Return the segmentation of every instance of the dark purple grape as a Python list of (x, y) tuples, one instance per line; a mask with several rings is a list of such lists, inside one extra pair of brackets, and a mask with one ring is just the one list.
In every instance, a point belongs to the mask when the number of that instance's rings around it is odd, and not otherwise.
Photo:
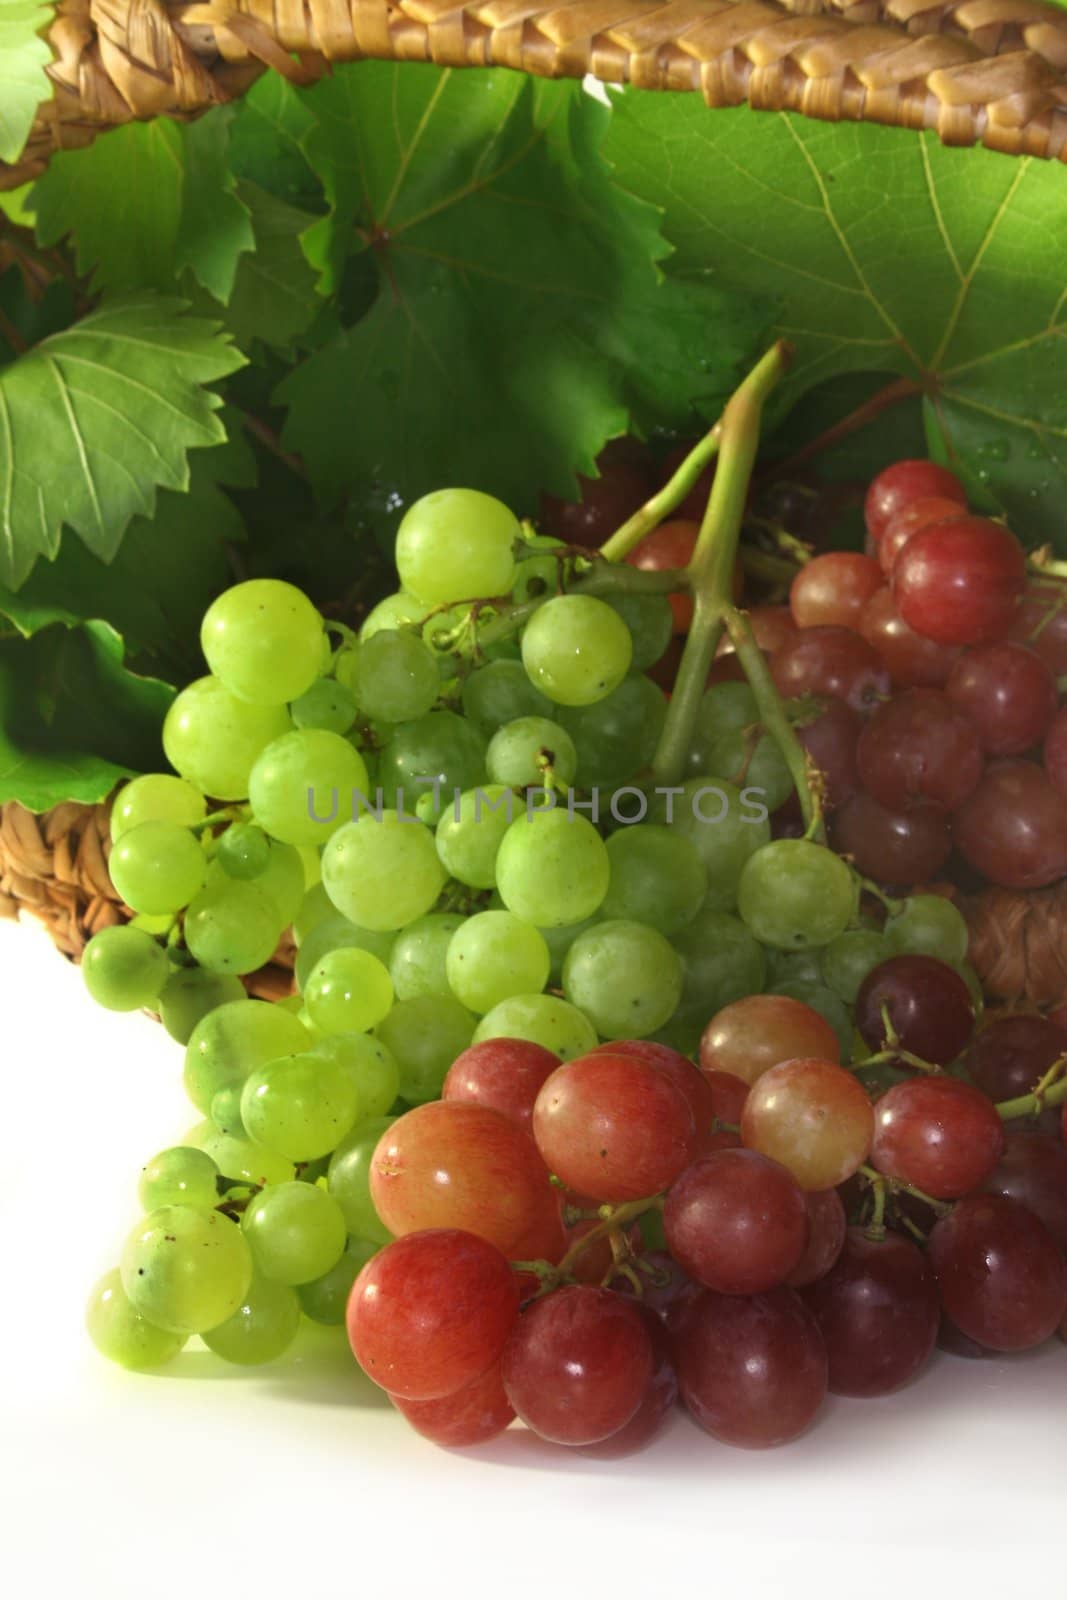
[(755, 1295), (783, 1282), (799, 1263), (807, 1242), (809, 1225), (803, 1193), (789, 1172), (777, 1163), (748, 1149), (720, 1149), (701, 1157), (684, 1171), (668, 1191), (664, 1212), (664, 1231), (670, 1252), (691, 1278), (723, 1294)]
[(887, 1036), (882, 1011), (886, 1011), (901, 1048), (925, 1061), (944, 1067), (965, 1049), (975, 1024), (972, 997), (962, 977), (945, 963), (927, 955), (900, 955), (878, 965), (865, 979), (858, 992), (855, 1011), (856, 1026), (872, 1051), (880, 1050)]
[(1009, 1134), (1001, 1158), (982, 1184), (984, 1192), (1003, 1195), (1022, 1205), (1042, 1222), (1061, 1250), (1067, 1251), (1067, 1148), (1062, 1139), (1039, 1132), (1020, 1131)]
[(634, 1453), (645, 1447), (658, 1434), (678, 1398), (678, 1383), (673, 1362), (673, 1350), (669, 1336), (660, 1319), (646, 1305), (639, 1307), (650, 1341), (653, 1353), (653, 1370), (638, 1408), (631, 1420), (615, 1433), (600, 1442), (580, 1447), (581, 1453), (599, 1459), (614, 1459)]
[(870, 1397), (889, 1393), (912, 1380), (927, 1363), (936, 1341), (941, 1302), (935, 1275), (918, 1246), (900, 1235), (889, 1233), (880, 1241), (869, 1239), (860, 1228), (850, 1228), (837, 1263), (827, 1275), (804, 1291), (804, 1299), (816, 1317), (827, 1348), (830, 1391), (844, 1395)]
[(975, 1194), (958, 1201), (951, 1214), (936, 1225), (929, 1238), (929, 1258), (939, 1278), (944, 1309), (961, 1331), (979, 1344), (998, 1351), (1022, 1350), (1038, 1345), (1054, 1333), (1067, 1311), (1067, 1266), (1055, 1241), (1041, 1222), (1017, 1202), (999, 1195)]
[(995, 1102), (1013, 1099), (1031, 1092), (1055, 1061), (1067, 1051), (1067, 1033), (1046, 1019), (1035, 1015), (1019, 1015), (999, 1018), (988, 1025), (976, 1036), (965, 1057), (965, 1064), (976, 1085)]

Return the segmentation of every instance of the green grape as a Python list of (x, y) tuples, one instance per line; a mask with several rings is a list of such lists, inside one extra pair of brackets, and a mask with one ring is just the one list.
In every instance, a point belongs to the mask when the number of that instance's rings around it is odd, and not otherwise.
[(309, 932), (328, 918), (336, 915), (323, 884), (319, 881), (306, 889), (292, 924), (292, 932), (295, 943), (299, 947)]
[(168, 981), (169, 966), (165, 951), (152, 937), (138, 929), (121, 925), (103, 929), (91, 938), (84, 950), (81, 965), (82, 976), (87, 990), (96, 1003), (109, 1010), (128, 1011), (155, 1007)]
[(361, 645), (358, 660), (356, 694), (361, 711), (372, 720), (395, 724), (416, 719), (430, 711), (439, 694), (440, 680), (437, 663), (431, 650), (415, 634), (394, 629), (381, 629)]
[(512, 589), (513, 602), (523, 604), (530, 600), (561, 593), (563, 566), (556, 553), (568, 549), (563, 541), (546, 535), (536, 535), (524, 540), (520, 557), (517, 561)]
[(629, 633), (620, 616), (602, 601), (592, 597), (572, 594), (558, 596), (545, 602), (528, 621), (522, 639), (522, 662), (533, 684), (555, 703), (567, 706), (588, 706), (604, 698), (622, 682), (632, 662), (632, 644)]
[(318, 729), (342, 735), (348, 732), (356, 721), (358, 709), (355, 697), (350, 688), (338, 681), (336, 677), (322, 677), (290, 705), (290, 714), (297, 729)]
[(739, 730), (725, 730), (708, 742), (703, 769), (712, 776), (743, 783), (745, 788), (755, 793), (770, 812), (776, 810), (793, 792), (793, 779), (785, 760), (774, 740), (760, 729), (750, 733)]
[(713, 771), (708, 762), (711, 749), (722, 736), (728, 733), (739, 733), (761, 721), (755, 694), (747, 682), (728, 681), (710, 686), (701, 699), (686, 759), (686, 772), (692, 776), (699, 776)]
[(190, 903), (204, 884), (208, 864), (201, 843), (191, 831), (174, 823), (147, 821), (123, 833), (112, 849), (108, 864), (112, 884), (123, 901), (137, 912), (154, 915), (175, 913)]
[(217, 844), (216, 859), (228, 876), (244, 880), (255, 880), (265, 871), (270, 857), (271, 843), (264, 830), (254, 824), (234, 823), (220, 837)]
[(470, 604), (465, 602), (440, 610), (433, 610), (423, 621), (421, 627), (422, 642), (432, 655), (438, 675), (438, 683), (446, 682), (456, 676), (457, 662), (453, 652), (462, 638), (469, 642), (472, 636), (472, 621)]
[(395, 551), (396, 567), (402, 586), (430, 607), (466, 599), (504, 595), (511, 589), (514, 577), (513, 545), (521, 538), (521, 528), (514, 514), (500, 501), (473, 489), (445, 488), (423, 496), (408, 509), (398, 528)]
[(180, 1044), (187, 1044), (198, 1023), (211, 1012), (228, 1003), (244, 1000), (246, 991), (238, 976), (210, 972), (195, 966), (174, 970), (167, 979), (158, 1001), (160, 1017), (167, 1033)]
[(397, 1001), (403, 1001), (426, 995), (447, 995), (451, 993), (446, 972), (446, 955), (451, 938), (466, 920), (462, 915), (454, 913), (432, 913), (415, 921), (398, 934), (389, 961), (389, 970)]
[(265, 1277), (294, 1286), (319, 1278), (336, 1264), (345, 1249), (346, 1231), (344, 1215), (336, 1200), (323, 1188), (297, 1182), (286, 1182), (266, 1189), (252, 1199), (244, 1212), (242, 1226), (257, 1270)]
[(568, 1002), (579, 1008), (603, 1038), (643, 1038), (668, 1022), (674, 1013), (682, 994), (683, 974), (681, 959), (661, 932), (637, 922), (618, 919), (603, 921), (580, 936), (571, 947), (563, 968), (563, 989)]
[(394, 992), (389, 970), (376, 956), (363, 949), (349, 948), (332, 951), (323, 956), (312, 972), (304, 991), (305, 1005), (315, 1026), (325, 1034), (369, 1031), (384, 1019), (393, 1004)]
[(248, 1244), (239, 1227), (217, 1210), (202, 1210), (186, 1205), (170, 1205), (156, 1209), (141, 1220), (128, 1237), (120, 1261), (122, 1286), (136, 1310), (157, 1327), (181, 1335), (204, 1332), (226, 1320), (240, 1306), (251, 1282), (252, 1262)]
[(561, 711), (560, 720), (572, 737), (578, 752), (577, 784), (583, 788), (605, 788), (623, 784), (651, 764), (666, 717), (667, 703), (661, 690), (648, 678), (636, 674), (628, 677), (608, 695), (594, 705)]
[(233, 1315), (215, 1328), (202, 1335), (204, 1344), (223, 1359), (238, 1365), (261, 1365), (277, 1359), (293, 1343), (301, 1321), (301, 1303), (294, 1288), (255, 1273), (244, 1300)]
[(349, 1073), (355, 1086), (359, 1102), (359, 1123), (386, 1115), (392, 1107), (399, 1093), (399, 1068), (390, 1050), (378, 1039), (365, 1034), (341, 1033), (322, 1040), (314, 1046), (315, 1053), (341, 1065)]
[(707, 870), (693, 842), (672, 829), (657, 824), (640, 824), (620, 829), (606, 841), (611, 873), (608, 892), (601, 908), (604, 917), (644, 923), (670, 938), (691, 922), (701, 908), (707, 891)]
[(301, 845), (295, 847), (303, 868), (305, 893), (321, 882), (321, 861), (320, 850), (315, 845)]
[(889, 948), (886, 955), (921, 954), (933, 956), (952, 965), (958, 965), (966, 960), (969, 946), (969, 932), (966, 922), (952, 902), (943, 896), (927, 894), (909, 896), (899, 910), (888, 916), (884, 931)]
[(423, 995), (397, 1003), (377, 1031), (377, 1036), (395, 1058), (399, 1071), (399, 1093), (409, 1103), (416, 1104), (439, 1098), (446, 1073), (457, 1056), (472, 1042), (476, 1018), (453, 996)]
[(189, 784), (221, 801), (243, 800), (247, 795), (251, 768), (262, 750), (292, 727), (286, 707), (251, 705), (229, 693), (215, 677), (204, 677), (190, 684), (178, 694), (167, 713), (163, 727), (163, 745), (168, 761)]
[(184, 935), (189, 952), (200, 965), (214, 972), (241, 974), (253, 971), (270, 961), (284, 927), (274, 902), (256, 884), (226, 878), (209, 883), (190, 904), (184, 918)]
[(485, 738), (489, 739), (498, 728), (516, 719), (531, 716), (551, 716), (553, 705), (531, 682), (520, 660), (495, 660), (471, 673), (464, 683), (462, 691), (462, 706), (467, 718)]
[(250, 1072), (283, 1055), (298, 1053), (309, 1048), (312, 1039), (297, 1018), (279, 1006), (260, 1000), (241, 999), (219, 1006), (198, 1022), (189, 1039), (184, 1061), (184, 1087), (189, 1098), (202, 1114), (209, 1114), (213, 1098), (220, 1089), (242, 1085)]
[(631, 669), (641, 673), (661, 659), (671, 641), (673, 634), (673, 615), (668, 597), (662, 594), (618, 593), (603, 596), (605, 602), (619, 615), (630, 633), (633, 651)]
[(497, 855), (497, 886), (505, 906), (522, 920), (540, 928), (573, 924), (593, 915), (601, 905), (609, 887), (610, 862), (604, 841), (586, 817), (553, 808), (534, 811), (518, 818), (507, 830)]
[(183, 779), (167, 774), (147, 774), (129, 781), (119, 791), (114, 800), (110, 816), (110, 835), (113, 843), (124, 833), (146, 821), (166, 821), (185, 827), (193, 827), (204, 819), (208, 810), (203, 796), (194, 786)]
[(241, 1096), (241, 1120), (251, 1141), (293, 1162), (310, 1161), (329, 1154), (356, 1123), (360, 1108), (354, 1077), (340, 1063), (314, 1051), (284, 1057), (257, 1069), (245, 1080)]
[(185, 1342), (185, 1335), (166, 1331), (153, 1325), (134, 1306), (124, 1290), (119, 1269), (115, 1268), (103, 1276), (91, 1290), (86, 1311), (86, 1325), (92, 1343), (103, 1356), (130, 1370), (148, 1370), (163, 1365), (177, 1355)]
[(549, 951), (550, 959), (549, 982), (555, 986), (561, 985), (563, 966), (567, 953), (579, 935), (598, 924), (599, 913), (577, 923), (540, 929)]
[(378, 1246), (389, 1243), (393, 1237), (378, 1216), (370, 1194), (370, 1168), (374, 1153), (383, 1135), (397, 1119), (384, 1116), (360, 1124), (337, 1149), (331, 1158), (327, 1175), (327, 1190), (340, 1207), (349, 1232)]
[(446, 967), (449, 984), (457, 1000), (480, 1016), (511, 996), (539, 992), (548, 980), (551, 962), (547, 944), (539, 931), (506, 910), (489, 910), (470, 917), (454, 935), (447, 949)]
[(821, 952), (817, 949), (788, 952), (769, 947), (765, 950), (766, 964), (766, 989), (775, 989), (782, 983), (802, 982), (818, 984), (824, 981), (820, 957)]
[(785, 983), (768, 991), (797, 1000), (813, 1009), (829, 1023), (837, 1035), (841, 1060), (848, 1061), (851, 1051), (854, 1028), (851, 1015), (844, 1001), (826, 985), (797, 981), (790, 983)]
[(291, 845), (321, 845), (353, 816), (359, 796), (366, 796), (370, 780), (361, 754), (342, 736), (320, 729), (304, 728), (287, 733), (267, 747), (257, 759), (250, 776), (248, 796), (255, 818), (273, 837)]
[(495, 882), (497, 853), (504, 836), (521, 804), (517, 805), (512, 790), (503, 784), (490, 784), (469, 790), (454, 798), (442, 812), (435, 834), (437, 852), (449, 875), (472, 888), (490, 889)]
[(188, 1205), (210, 1211), (218, 1202), (217, 1180), (220, 1174), (215, 1162), (201, 1149), (187, 1146), (174, 1146), (162, 1151), (143, 1166), (138, 1191), (139, 1202), (146, 1213), (167, 1205)]
[(364, 1265), (382, 1247), (374, 1241), (349, 1237), (344, 1253), (335, 1265), (323, 1276), (309, 1283), (300, 1285), (296, 1291), (302, 1311), (314, 1322), (328, 1326), (339, 1326), (345, 1324), (347, 1304), (353, 1283)]
[(255, 880), (255, 886), (273, 902), (283, 927), (290, 924), (302, 905), (305, 892), (305, 868), (300, 852), (296, 847), (272, 840), (265, 869)]
[(705, 907), (672, 941), (683, 965), (683, 989), (677, 1012), (678, 1023), (685, 1028), (695, 1025), (698, 1035), (712, 1016), (725, 1005), (748, 995), (762, 992), (766, 976), (766, 958), (762, 947), (736, 916)]
[(200, 1148), (212, 1158), (225, 1178), (236, 1184), (261, 1186), (292, 1181), (294, 1177), (293, 1163), (275, 1152), (266, 1149), (245, 1136), (218, 1130), (213, 1124), (209, 1124), (210, 1131), (201, 1137)]
[(489, 777), (496, 784), (515, 789), (545, 786), (545, 767), (550, 767), (555, 782), (567, 787), (574, 778), (578, 763), (577, 751), (569, 733), (558, 723), (542, 717), (523, 717), (510, 722), (498, 729), (491, 740), (486, 755), (486, 766)]
[(783, 949), (809, 949), (824, 946), (844, 932), (856, 914), (858, 903), (858, 884), (847, 864), (826, 847), (804, 839), (780, 839), (764, 846), (745, 863), (738, 889), (738, 908), (741, 918), (761, 942)]
[(340, 914), (330, 901), (329, 915), (317, 922), (306, 934), (298, 949), (295, 965), (296, 984), (302, 993), (312, 972), (322, 957), (330, 951), (343, 948), (367, 949), (385, 964), (389, 964), (396, 936), (394, 932), (375, 930), (359, 927)]
[(716, 910), (731, 910), (737, 905), (738, 885), (747, 860), (769, 843), (770, 826), (766, 807), (761, 804), (761, 798), (722, 780), (704, 776), (687, 780), (680, 793), (672, 791), (659, 799), (654, 820), (664, 820), (677, 834), (691, 841), (704, 863), (708, 881), (706, 904)]
[(482, 1018), (474, 1032), (474, 1043), (498, 1037), (517, 1038), (540, 1044), (565, 1061), (588, 1053), (599, 1041), (590, 1021), (581, 1011), (564, 999), (543, 993), (509, 997)]
[(323, 881), (336, 909), (358, 926), (381, 932), (399, 929), (431, 910), (445, 883), (445, 873), (436, 851), (433, 834), (427, 827), (409, 817), (402, 820), (396, 811), (383, 810), (380, 817), (367, 814), (341, 828), (330, 840), (323, 855)]
[(248, 1137), (241, 1118), (240, 1110), (242, 1086), (233, 1085), (219, 1090), (211, 1100), (211, 1120), (218, 1132), (243, 1141)]
[(210, 670), (231, 693), (255, 705), (279, 706), (298, 699), (318, 677), (323, 663), (323, 620), (308, 598), (296, 587), (280, 580), (265, 578), (240, 583), (223, 592), (207, 610), (201, 625), (201, 645)]
[(823, 983), (845, 1002), (854, 1005), (860, 987), (868, 974), (877, 966), (897, 952), (890, 948), (883, 934), (871, 929), (856, 929), (843, 932), (819, 951), (819, 970)]
[[(405, 591), (401, 590), (387, 596), (369, 612), (360, 629), (359, 640), (365, 642), (384, 629), (395, 629), (423, 621), (428, 607)], [(355, 691), (356, 684), (347, 680), (346, 686)], [(358, 663), (358, 652), (356, 652), (356, 663)]]
[(470, 789), (485, 780), (485, 743), (475, 728), (453, 712), (439, 711), (430, 713), (396, 729), (380, 753), (378, 775), (382, 799), (387, 807), (413, 812), (421, 797), (431, 805), (431, 820), (435, 821), (453, 801), (455, 792)]

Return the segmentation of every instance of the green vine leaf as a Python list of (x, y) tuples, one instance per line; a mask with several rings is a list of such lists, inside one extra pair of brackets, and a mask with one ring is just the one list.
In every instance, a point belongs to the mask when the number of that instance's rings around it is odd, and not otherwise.
[(931, 446), (963, 473), (974, 493), (1005, 515), (1023, 540), (1067, 542), (1067, 383), (1067, 289), (1064, 284), (1062, 239), (1067, 225), (1067, 181), (1057, 164), (942, 147), (933, 136), (849, 124), (833, 125), (742, 110), (709, 114), (695, 96), (625, 94), (618, 98), (606, 149), (620, 183), (665, 205), (664, 231), (677, 250), (677, 271), (711, 271), (724, 286), (774, 295), (780, 307), (776, 328), (796, 346), (796, 363), (784, 394), (792, 401), (821, 381), (847, 373), (876, 373), (912, 381), (920, 393)]
[(50, 87), (45, 69), (52, 59), (52, 52), (42, 33), (52, 20), (54, 5), (46, 0), (4, 0), (0, 12), (0, 159), (9, 163), (17, 160), (25, 145), (39, 104), (50, 98)]
[(182, 315), (182, 301), (142, 295), (110, 302), (65, 330), (54, 334), (0, 370), (0, 581), (17, 590), (41, 555), (55, 557), (64, 525), (69, 525), (104, 562), (113, 558), (131, 517), (154, 512), (157, 487), (183, 490), (189, 482), (188, 450), (221, 443), (226, 433), (217, 413), (222, 401), (205, 386), (244, 366), (245, 359), (212, 322)]

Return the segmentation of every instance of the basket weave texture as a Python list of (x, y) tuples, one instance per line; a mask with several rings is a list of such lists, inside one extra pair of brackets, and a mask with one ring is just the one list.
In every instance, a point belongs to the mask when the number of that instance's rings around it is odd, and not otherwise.
[(762, 110), (791, 110), (819, 119), (865, 121), (936, 132), (944, 142), (1067, 161), (1067, 13), (1037, 0), (665, 0), (569, 0), (550, 7), (517, 0), (243, 0), (61, 0), (48, 36), (53, 51), (51, 100), (40, 107), (24, 156), (16, 165), (0, 166), (0, 187), (15, 187), (41, 172), (55, 149), (83, 146), (110, 127), (163, 115), (189, 118), (242, 95), (267, 67), (299, 82), (313, 81), (335, 63), (369, 58), (463, 66), (503, 66), (546, 77), (596, 77), (649, 89), (700, 92), (712, 108), (748, 104)]

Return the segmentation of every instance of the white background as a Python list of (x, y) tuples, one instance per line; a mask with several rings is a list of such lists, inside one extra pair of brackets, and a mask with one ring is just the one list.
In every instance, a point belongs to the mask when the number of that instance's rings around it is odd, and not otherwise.
[(82, 1331), (83, 1299), (137, 1217), (136, 1178), (144, 1159), (179, 1138), (195, 1119), (180, 1090), (181, 1049), (150, 1019), (100, 1012), (36, 925), (0, 924), (4, 1055), (0, 1101), (0, 1308), (0, 1589), (21, 1600), (47, 1595), (254, 1600), (406, 1596), (641, 1595), (690, 1590), (697, 1596), (925, 1597), (1063, 1594), (1067, 1479), (1067, 1351), (1061, 1345), (1008, 1361), (971, 1363), (940, 1355), (918, 1386), (881, 1402), (832, 1400), (808, 1437), (780, 1451), (750, 1454), (716, 1444), (680, 1415), (651, 1450), (621, 1463), (586, 1462), (515, 1429), (479, 1451), (447, 1454), (416, 1437), (353, 1365), (342, 1334), (306, 1328), (284, 1360), (255, 1372), (231, 1368), (195, 1344), (159, 1375), (129, 1375), (98, 1358)]

